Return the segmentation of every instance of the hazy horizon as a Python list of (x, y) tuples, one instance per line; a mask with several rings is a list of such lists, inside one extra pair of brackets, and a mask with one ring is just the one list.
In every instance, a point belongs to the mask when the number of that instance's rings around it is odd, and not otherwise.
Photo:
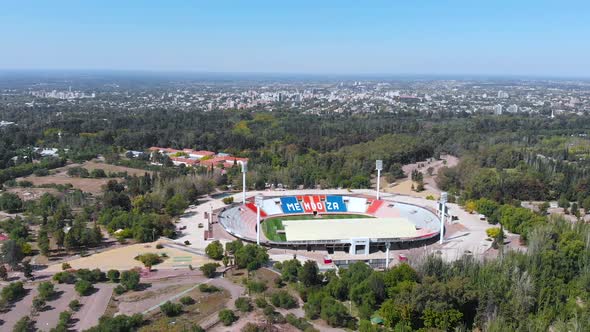
[(164, 3), (148, 1), (132, 1), (122, 4), (115, 1), (87, 2), (70, 1), (5, 3), (0, 14), (0, 29), (8, 32), (3, 35), (0, 70), (65, 71), (120, 71), (245, 74), (377, 76), (453, 76), (590, 78), (590, 45), (584, 42), (590, 33), (590, 24), (584, 13), (590, 12), (590, 2), (574, 1), (566, 5), (549, 1), (497, 1), (486, 3), (462, 0), (441, 3), (432, 1), (418, 3), (383, 1), (364, 3), (343, 1), (280, 3), (265, 1), (234, 3), (169, 1)]

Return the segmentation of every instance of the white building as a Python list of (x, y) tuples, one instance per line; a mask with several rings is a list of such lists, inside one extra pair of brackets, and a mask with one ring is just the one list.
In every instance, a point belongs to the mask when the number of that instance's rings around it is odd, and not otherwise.
[(503, 111), (503, 109), (502, 105), (498, 104), (494, 106), (493, 107), (493, 111), (495, 115), (501, 115)]
[(512, 113), (517, 113), (518, 111), (518, 106), (514, 104), (512, 105), (511, 105), (507, 108), (507, 112)]

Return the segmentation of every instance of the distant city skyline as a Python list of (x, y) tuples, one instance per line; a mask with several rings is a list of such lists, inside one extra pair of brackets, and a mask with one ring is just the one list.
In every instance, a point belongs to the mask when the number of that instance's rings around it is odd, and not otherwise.
[(215, 73), (249, 73), (276, 74), (378, 76), (398, 75), (576, 77), (590, 78), (590, 21), (586, 18), (590, 8), (588, 1), (503, 1), (484, 2), (474, 1), (373, 1), (366, 3), (347, 1), (299, 1), (290, 3), (265, 1), (240, 2), (140, 1), (119, 2), (108, 0), (89, 2), (69, 1), (51, 2), (33, 1), (3, 2), (0, 13), (0, 28), (3, 32), (0, 70), (96, 70)]

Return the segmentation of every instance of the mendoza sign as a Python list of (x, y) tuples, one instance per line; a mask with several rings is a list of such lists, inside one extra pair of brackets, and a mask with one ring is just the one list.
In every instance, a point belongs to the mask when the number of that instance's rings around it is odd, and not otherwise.
[(326, 196), (326, 200), (325, 205), (327, 211), (330, 212), (347, 212), (347, 209), (342, 197), (343, 196)]
[(281, 197), (280, 199), (283, 212), (283, 213), (287, 214), (292, 213), (304, 213), (304, 211), (301, 205), (297, 200), (296, 197)]

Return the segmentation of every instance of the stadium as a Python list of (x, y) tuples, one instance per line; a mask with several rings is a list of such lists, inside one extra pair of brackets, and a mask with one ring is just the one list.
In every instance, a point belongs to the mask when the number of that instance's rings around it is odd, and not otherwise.
[[(270, 247), (311, 250), (345, 251), (353, 255), (366, 254), (379, 250), (404, 248), (423, 245), (435, 242), (441, 230), (440, 218), (433, 209), (416, 205), (389, 200), (379, 199), (365, 195), (312, 195), (263, 197), (259, 203), (261, 224), (260, 244)], [(227, 232), (237, 238), (250, 242), (257, 242), (257, 214), (258, 206), (254, 203), (254, 199), (250, 198), (243, 204), (234, 204), (223, 209), (219, 214), (219, 222)]]

